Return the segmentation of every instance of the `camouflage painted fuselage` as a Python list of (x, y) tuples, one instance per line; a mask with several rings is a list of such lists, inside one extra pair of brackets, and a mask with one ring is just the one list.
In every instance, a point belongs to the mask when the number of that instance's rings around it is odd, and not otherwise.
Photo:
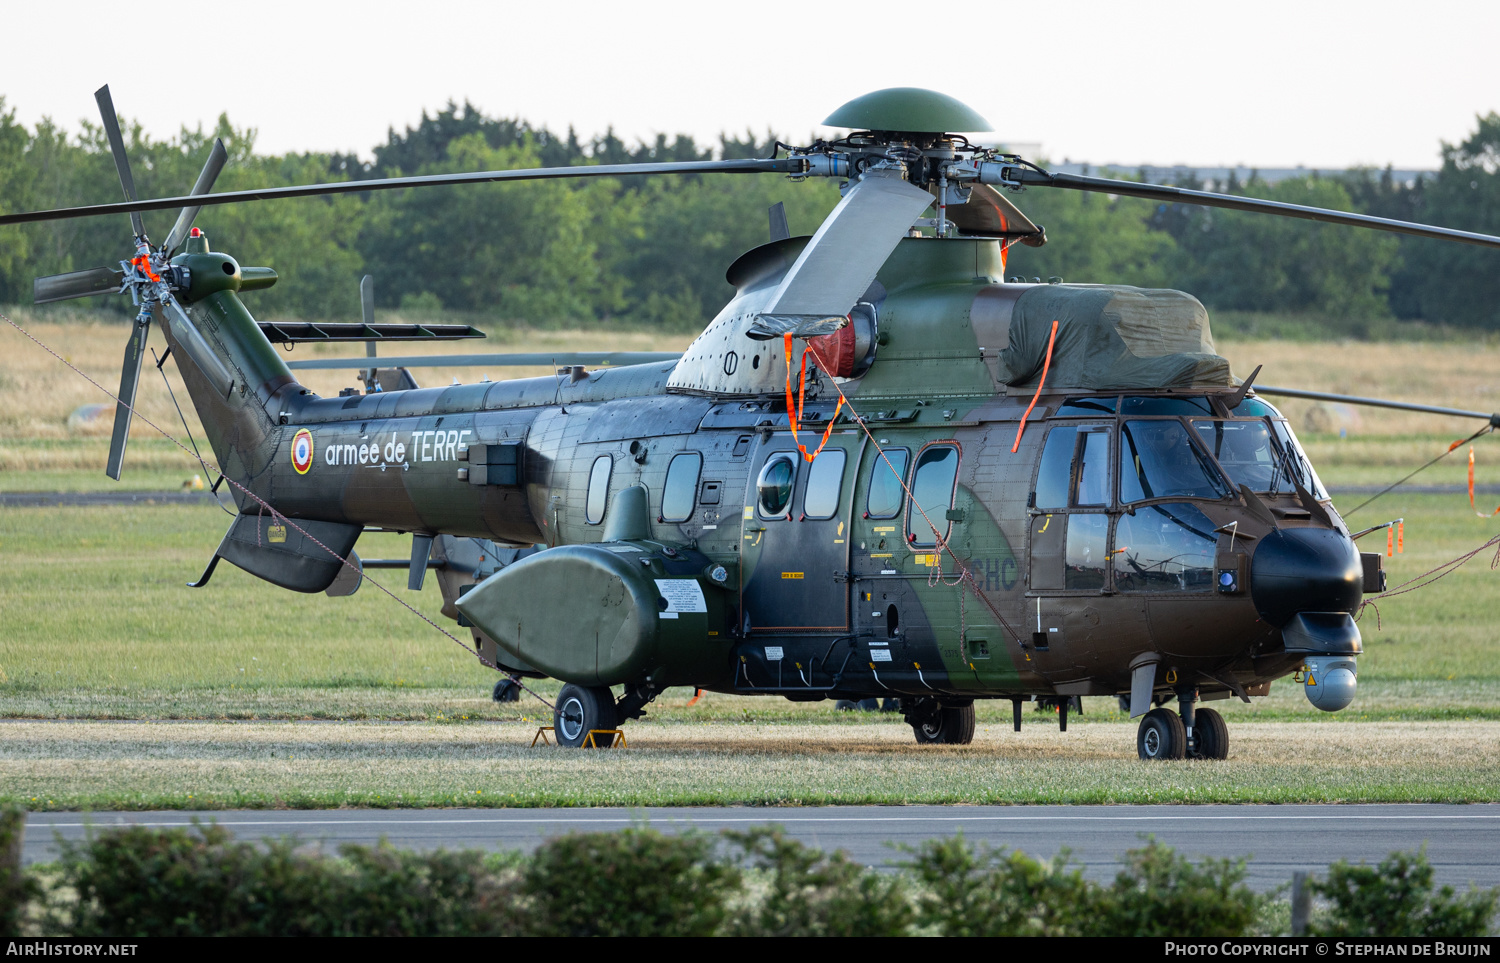
[[(867, 370), (841, 383), (869, 431), (841, 416), (818, 460), (843, 461), (830, 497), (826, 479), (810, 494), (811, 465), (797, 454), (787, 502), (768, 516), (756, 484), (769, 459), (796, 450), (785, 407), (783, 343), (733, 337), (733, 321), (747, 314), (805, 239), (769, 245), (738, 268), (739, 294), (680, 362), (595, 371), (579, 380), (561, 376), (319, 399), (300, 386), (258, 329), (236, 294), (233, 261), (221, 255), (190, 254), (195, 286), (182, 300), (204, 340), (235, 377), (226, 399), (190, 362), (181, 367), (226, 474), (291, 519), (343, 525), (354, 537), (365, 527), (550, 547), (600, 542), (618, 493), (639, 484), (650, 497), (647, 557), (657, 545), (700, 554), (729, 572), (717, 623), (703, 632), (691, 674), (658, 673), (657, 682), (810, 699), (897, 694), (975, 698), (1021, 695), (1102, 695), (1130, 691), (1132, 667), (1148, 656), (1160, 662), (1162, 680), (1195, 674), (1210, 691), (1252, 690), (1298, 665), (1244, 590), (1228, 594), (1204, 584), (1167, 592), (1124, 591), (1103, 561), (1099, 585), (1069, 587), (1067, 552), (1052, 537), (1073, 514), (1096, 516), (1112, 559), (1122, 509), (1115, 497), (1087, 508), (1041, 511), (1033, 507), (1044, 438), (1056, 425), (1099, 426), (1118, 437), (1112, 390), (1109, 411), (1058, 414), (1065, 396), (1043, 391), (1022, 433), (1019, 426), (1036, 389), (1007, 388), (996, 371), (1015, 298), (1029, 286), (1002, 283), (999, 245), (987, 240), (914, 238), (903, 241), (879, 276), (874, 300), (879, 332)], [(1271, 518), (1235, 498), (1188, 498), (1220, 532), (1213, 550), (1220, 561), (1247, 555), (1272, 527), (1321, 526), (1294, 493), (1265, 499)], [(943, 552), (907, 497), (895, 512), (870, 510), (894, 452), (907, 479), (925, 450), (947, 447), (958, 460), (949, 500), (927, 506), (950, 551)], [(835, 407), (829, 379), (810, 379), (800, 441), (811, 451)], [(674, 456), (702, 456), (687, 508), (663, 503)], [(467, 453), (509, 447), (516, 474), (481, 479)], [(447, 598), (495, 571), (492, 559), (444, 582)], [(531, 599), (535, 619), (575, 603), (561, 585), (556, 597)], [(589, 502), (600, 459), (609, 459), (601, 513)], [(476, 645), (500, 664), (523, 665), (476, 632)], [(262, 506), (237, 492), (242, 513), (258, 517)], [(180, 359), (184, 333), (166, 329)]]

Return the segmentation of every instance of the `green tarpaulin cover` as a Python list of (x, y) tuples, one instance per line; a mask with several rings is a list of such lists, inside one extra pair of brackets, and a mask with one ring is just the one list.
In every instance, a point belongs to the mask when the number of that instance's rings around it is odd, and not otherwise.
[(1181, 291), (1106, 285), (1053, 284), (1035, 287), (1018, 297), (1010, 320), (1008, 347), (1000, 354), (1002, 380), (1013, 386), (1035, 385), (1041, 375), (1053, 321), (1060, 322), (1047, 377), (1047, 389), (1128, 389), (1232, 387), (1229, 363), (1214, 351), (1207, 310), (1197, 299)]

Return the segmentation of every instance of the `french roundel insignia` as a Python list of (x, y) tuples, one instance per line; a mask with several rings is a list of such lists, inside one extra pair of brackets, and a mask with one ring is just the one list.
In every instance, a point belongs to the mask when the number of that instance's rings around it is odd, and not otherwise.
[(295, 435), (291, 444), (291, 455), (293, 466), (299, 474), (306, 474), (310, 470), (313, 460), (314, 443), (310, 431), (306, 429), (300, 429)]

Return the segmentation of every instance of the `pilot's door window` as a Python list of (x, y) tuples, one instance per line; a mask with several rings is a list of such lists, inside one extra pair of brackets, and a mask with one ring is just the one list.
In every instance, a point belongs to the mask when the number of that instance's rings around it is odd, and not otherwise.
[(1034, 511), (1030, 532), (1031, 552), (1030, 583), (1033, 590), (1101, 590), (1106, 587), (1111, 483), (1110, 425), (1063, 425), (1052, 428), (1045, 443), (1032, 499)]

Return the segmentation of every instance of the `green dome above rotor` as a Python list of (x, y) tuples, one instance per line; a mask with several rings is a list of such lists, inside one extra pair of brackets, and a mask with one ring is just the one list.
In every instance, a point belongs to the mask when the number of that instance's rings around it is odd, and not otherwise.
[(899, 87), (876, 91), (851, 100), (832, 113), (823, 123), (827, 126), (857, 129), (930, 133), (961, 132), (990, 132), (993, 126), (979, 114), (953, 97), (923, 88)]

